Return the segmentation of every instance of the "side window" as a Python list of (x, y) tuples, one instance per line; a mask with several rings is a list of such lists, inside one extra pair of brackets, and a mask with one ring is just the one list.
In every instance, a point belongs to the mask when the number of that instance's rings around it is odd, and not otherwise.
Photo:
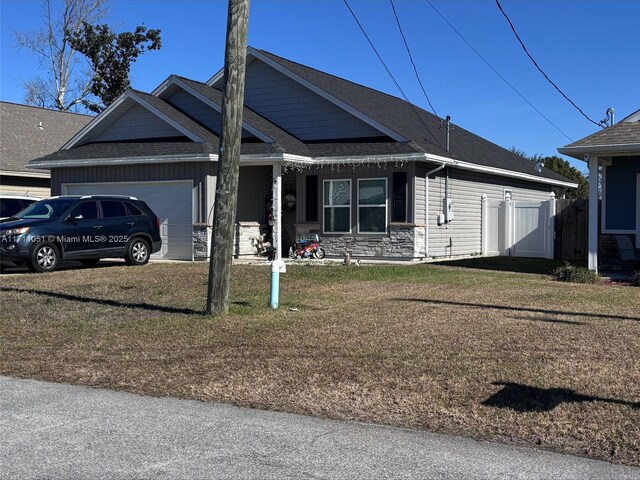
[(103, 216), (104, 218), (119, 217), (123, 217), (127, 215), (125, 208), (122, 202), (118, 201), (101, 201)]
[(143, 214), (140, 209), (131, 203), (129, 202), (125, 202), (125, 204), (127, 208), (130, 215), (138, 216), (142, 216)]
[(73, 219), (77, 218), (80, 216), (85, 220), (98, 219), (97, 206), (97, 202), (93, 201), (87, 201), (89, 202), (84, 202), (74, 208), (69, 216)]
[(19, 199), (14, 199), (6, 198), (0, 200), (0, 217), (4, 218), (5, 217), (10, 217), (14, 215), (23, 209)]
[(344, 180), (324, 180), (323, 185), (323, 209), (324, 213), (323, 217), (324, 233), (350, 233), (351, 229), (351, 180), (346, 179)]
[(358, 179), (358, 229), (359, 233), (383, 233), (387, 231), (387, 178), (377, 178), (375, 179)]

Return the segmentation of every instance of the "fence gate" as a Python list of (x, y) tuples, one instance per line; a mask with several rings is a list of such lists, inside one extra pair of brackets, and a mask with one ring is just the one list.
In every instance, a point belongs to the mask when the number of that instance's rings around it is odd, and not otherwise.
[(484, 198), (483, 203), (482, 229), (483, 255), (498, 255), (524, 257), (553, 258), (554, 252), (554, 236), (555, 198), (545, 201), (514, 201), (509, 199), (504, 201), (494, 201)]

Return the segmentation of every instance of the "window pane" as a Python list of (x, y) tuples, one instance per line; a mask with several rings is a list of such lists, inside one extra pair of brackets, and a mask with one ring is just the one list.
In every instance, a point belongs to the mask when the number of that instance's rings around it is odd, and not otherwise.
[(126, 216), (126, 211), (124, 206), (121, 202), (117, 201), (102, 201), (103, 217), (107, 218), (108, 217), (121, 217)]
[(378, 205), (386, 203), (386, 180), (382, 179), (377, 179), (373, 180), (359, 180), (359, 204), (364, 205)]
[(127, 202), (125, 202), (125, 204), (131, 215), (138, 216), (144, 215), (143, 214), (136, 206), (131, 203)]
[(380, 233), (386, 233), (386, 207), (359, 207), (359, 232)]
[(351, 199), (350, 182), (347, 180), (332, 180), (324, 182), (324, 205), (351, 205)]
[(350, 208), (342, 207), (333, 208), (331, 207), (324, 207), (324, 230), (327, 232), (348, 232), (350, 229)]
[(85, 220), (90, 219), (98, 219), (97, 210), (97, 202), (93, 201), (89, 201), (81, 204), (74, 208), (70, 216), (74, 219), (80, 216)]

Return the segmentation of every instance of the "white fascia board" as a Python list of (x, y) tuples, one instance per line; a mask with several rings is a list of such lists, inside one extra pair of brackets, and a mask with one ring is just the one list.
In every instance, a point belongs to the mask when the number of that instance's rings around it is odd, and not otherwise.
[(579, 184), (571, 182), (566, 182), (538, 176), (499, 168), (480, 165), (431, 154), (425, 154), (424, 156), (427, 161), (439, 163), (466, 170), (475, 171), (494, 175), (520, 179), (540, 183), (548, 184), (570, 188), (577, 188)]
[[(50, 178), (50, 174), (42, 172), (30, 172), (18, 171), (0, 170), (0, 175), (10, 176), (17, 177), (40, 178)], [(27, 168), (31, 168), (28, 166), (27, 164)]]
[(599, 145), (587, 146), (561, 147), (557, 149), (559, 153), (571, 156), (577, 159), (584, 161), (584, 154), (591, 154), (607, 155), (612, 154), (638, 154), (640, 151), (640, 143), (635, 143), (631, 144)]
[(84, 127), (66, 143), (61, 148), (61, 150), (67, 150), (71, 148), (81, 141), (84, 137), (117, 108), (129, 97), (129, 91), (126, 91), (115, 100), (104, 110), (100, 114), (95, 117)]
[(403, 162), (420, 161), (425, 159), (425, 154), (420, 153), (418, 154), (382, 155), (350, 156), (312, 157), (312, 164), (325, 165), (344, 163), (384, 163)]
[(67, 160), (32, 162), (26, 168), (39, 169), (62, 168), (97, 166), (111, 166), (120, 165), (143, 164), (177, 163), (192, 162), (214, 162), (218, 159), (217, 155), (206, 154), (189, 156), (179, 155), (173, 155), (149, 157), (132, 157), (110, 158), (100, 158), (76, 160)]

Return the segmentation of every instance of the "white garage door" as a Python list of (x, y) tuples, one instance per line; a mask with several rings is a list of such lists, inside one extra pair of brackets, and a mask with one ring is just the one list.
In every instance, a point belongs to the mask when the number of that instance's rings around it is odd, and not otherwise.
[(129, 195), (145, 201), (161, 221), (160, 233), (162, 240), (162, 249), (151, 258), (193, 260), (192, 235), (193, 216), (192, 181), (169, 181), (167, 182), (138, 182), (96, 183), (62, 184), (62, 194), (73, 195)]

